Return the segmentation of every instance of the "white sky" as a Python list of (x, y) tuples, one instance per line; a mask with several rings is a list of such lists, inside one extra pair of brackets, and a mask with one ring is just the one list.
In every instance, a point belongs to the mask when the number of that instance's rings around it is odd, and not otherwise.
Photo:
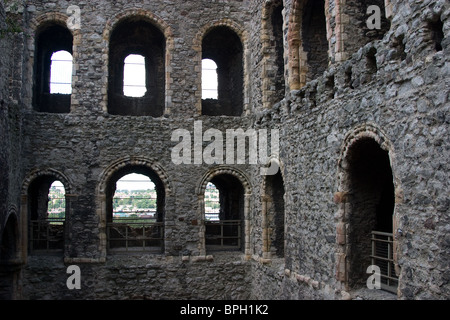
[[(117, 181), (116, 186), (116, 190), (142, 190), (155, 189), (155, 185), (150, 179), (150, 178), (144, 175), (134, 173), (126, 175)], [(64, 188), (63, 184), (59, 181), (55, 181), (50, 187), (56, 187), (61, 189), (65, 189)]]
[(125, 58), (124, 63), (124, 95), (131, 97), (143, 97), (147, 91), (146, 86), (145, 58), (141, 55), (134, 54), (130, 54)]
[(150, 179), (150, 178), (144, 175), (138, 174), (133, 173), (125, 176), (118, 180), (116, 184), (116, 189), (119, 190), (140, 190), (155, 189), (155, 185), (154, 184)]
[(54, 94), (56, 93), (67, 94), (71, 94), (72, 90), (72, 56), (69, 52), (65, 51), (60, 51), (53, 53), (51, 58), (52, 64), (51, 62), (50, 83), (50, 93)]
[[(54, 53), (51, 58), (50, 93), (54, 93), (71, 94), (72, 90), (72, 55), (68, 52), (63, 50)], [(141, 55), (131, 54), (124, 60), (124, 95), (132, 97), (141, 97), (145, 95), (146, 91), (146, 83), (145, 58)], [(202, 99), (217, 99), (217, 89), (218, 85), (217, 70), (217, 65), (213, 60), (207, 59), (202, 59)]]
[(52, 187), (61, 188), (59, 189), (64, 189), (64, 188), (63, 184), (59, 181), (55, 181), (51, 186)]
[(217, 67), (216, 63), (212, 60), (208, 59), (203, 59), (202, 62), (202, 99), (207, 99), (209, 98), (213, 99), (217, 99), (217, 90), (218, 84), (217, 71)]

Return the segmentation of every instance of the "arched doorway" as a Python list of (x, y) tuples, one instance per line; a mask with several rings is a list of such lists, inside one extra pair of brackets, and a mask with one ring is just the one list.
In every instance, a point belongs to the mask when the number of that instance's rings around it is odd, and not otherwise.
[(284, 258), (285, 242), (285, 204), (284, 197), (285, 191), (283, 178), (280, 170), (274, 175), (269, 175), (265, 177), (265, 184), (263, 200), (263, 252), (264, 258)]
[(396, 292), (398, 285), (398, 280), (394, 267), (394, 260), (393, 217), (395, 205), (395, 194), (394, 181), (389, 152), (383, 149), (374, 138), (366, 136), (353, 141), (347, 150), (344, 160), (341, 164), (344, 170), (342, 179), (343, 183), (342, 188), (346, 191), (341, 195), (343, 204), (344, 212), (342, 221), (338, 223), (338, 243), (342, 246), (345, 259), (345, 277), (341, 278), (349, 289), (358, 289), (366, 286), (369, 275), (367, 271), (370, 266), (375, 266), (380, 272), (381, 288), (387, 291)]

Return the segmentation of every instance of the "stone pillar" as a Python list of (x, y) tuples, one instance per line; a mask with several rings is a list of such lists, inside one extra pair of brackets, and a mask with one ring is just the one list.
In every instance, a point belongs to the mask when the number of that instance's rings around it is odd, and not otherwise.
[(72, 215), (72, 203), (73, 203), (77, 200), (78, 196), (79, 195), (71, 194), (65, 194), (65, 218), (64, 239), (64, 254), (66, 257), (66, 252), (70, 251), (71, 239), (71, 223), (72, 219), (70, 218), (74, 215)]
[(262, 196), (261, 200), (262, 206), (262, 240), (263, 244), (262, 245), (263, 257), (262, 257), (264, 260), (269, 259), (271, 259), (270, 246), (270, 236), (268, 230), (268, 226), (267, 207), (268, 197), (266, 196)]
[(25, 193), (21, 197), (20, 215), (19, 219), (20, 223), (21, 234), (19, 242), (19, 246), (21, 249), (21, 257), (24, 264), (28, 263), (27, 262), (28, 252), (28, 223), (29, 219), (28, 214), (28, 197)]
[(335, 13), (336, 18), (335, 35), (336, 39), (335, 48), (335, 61), (340, 62), (344, 61), (348, 59), (348, 54), (345, 48), (345, 43), (348, 37), (346, 31), (346, 27), (349, 23), (349, 18), (343, 11), (343, 7), (346, 3), (344, 2), (347, 0), (336, 0)]
[(101, 258), (106, 258), (107, 252), (107, 236), (106, 231), (107, 233), (106, 226), (107, 222), (106, 213), (106, 194), (104, 192), (97, 194), (97, 212), (99, 223), (99, 253)]
[(199, 213), (199, 221), (198, 225), (199, 229), (199, 238), (198, 247), (199, 255), (202, 256), (206, 256), (205, 232), (205, 209), (204, 194), (200, 194), (202, 195), (198, 195)]
[(384, 1), (385, 3), (385, 14), (387, 19), (388, 19), (392, 18), (393, 14), (393, 6), (391, 0), (386, 0)]
[(250, 200), (251, 194), (245, 194), (244, 199), (244, 218), (245, 238), (245, 249), (244, 253), (245, 257), (244, 256), (245, 260), (250, 260), (251, 258), (251, 248), (250, 244), (251, 236), (251, 223), (249, 214), (250, 212)]

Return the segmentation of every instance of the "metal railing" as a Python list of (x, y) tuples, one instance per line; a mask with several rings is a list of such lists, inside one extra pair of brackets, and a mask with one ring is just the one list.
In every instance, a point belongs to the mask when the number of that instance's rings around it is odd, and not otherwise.
[(205, 244), (209, 250), (233, 250), (241, 248), (241, 220), (223, 220), (221, 221), (205, 221)]
[(398, 285), (398, 277), (396, 276), (394, 263), (393, 256), (393, 233), (388, 233), (376, 231), (372, 231), (371, 244), (372, 242), (372, 251), (371, 256), (372, 265), (377, 265), (380, 269), (381, 285), (381, 289), (391, 292), (396, 293)]
[(164, 246), (164, 222), (156, 222), (155, 219), (149, 218), (116, 218), (113, 222), (107, 223), (107, 249), (113, 252), (116, 251), (162, 251)]
[(30, 221), (30, 235), (29, 239), (30, 245), (30, 251), (34, 253), (42, 252), (43, 253), (51, 253), (62, 251), (64, 248), (64, 239), (65, 219), (61, 218), (47, 218), (49, 219), (33, 220)]

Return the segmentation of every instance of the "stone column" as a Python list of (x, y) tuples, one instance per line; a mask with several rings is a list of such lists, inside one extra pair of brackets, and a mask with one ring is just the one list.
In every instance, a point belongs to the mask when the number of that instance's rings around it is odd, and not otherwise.
[(252, 256), (250, 243), (251, 235), (250, 212), (250, 200), (251, 194), (245, 194), (244, 199), (244, 214), (245, 242), (245, 249), (244, 253), (245, 257), (244, 256), (245, 260), (251, 260), (251, 254)]

